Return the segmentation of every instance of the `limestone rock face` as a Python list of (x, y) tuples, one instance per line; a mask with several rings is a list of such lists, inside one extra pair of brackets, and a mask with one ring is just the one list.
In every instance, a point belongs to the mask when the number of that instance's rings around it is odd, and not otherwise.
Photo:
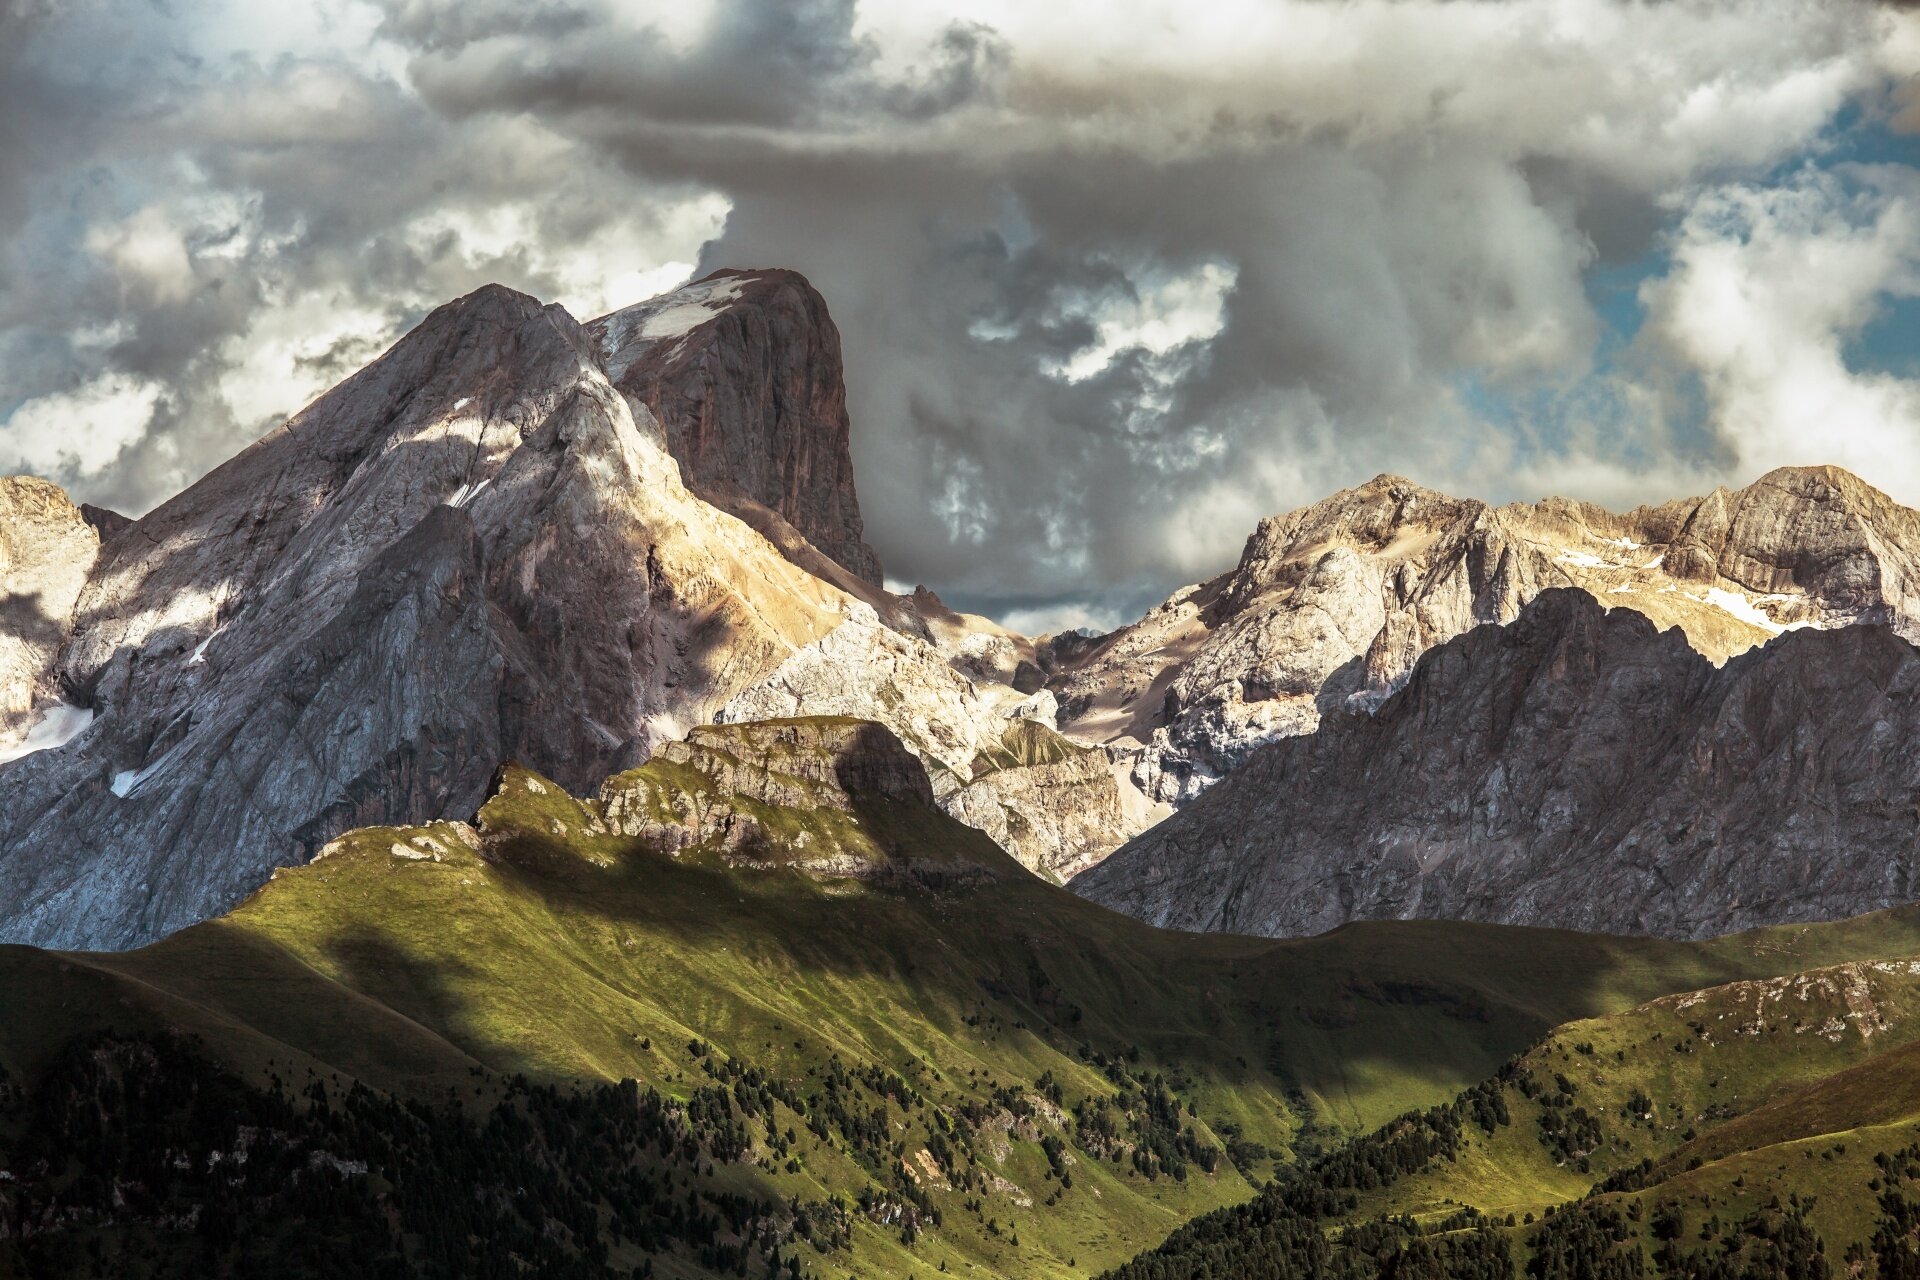
[(1223, 782), (1071, 883), (1083, 896), (1165, 926), (1283, 936), (1316, 933), (1356, 919), (1435, 917), (1697, 938), (1770, 923), (1842, 918), (1919, 896), (1920, 652), (1885, 624), (1793, 631), (1715, 667), (1676, 629), (1661, 631), (1636, 611), (1606, 609), (1583, 590), (1549, 590), (1525, 606), (1509, 626), (1482, 626), (1430, 650), (1375, 714), (1331, 711), (1315, 733), (1265, 745)]
[(1054, 731), (1054, 695), (1042, 690), (1028, 695), (992, 677), (1017, 671), (1016, 647), (990, 632), (954, 629), (922, 600), (922, 613), (933, 619), (929, 640), (888, 627), (864, 604), (828, 636), (795, 652), (764, 682), (737, 695), (717, 712), (723, 725), (815, 714), (866, 719), (887, 725), (925, 762), (941, 806), (955, 818), (986, 831), (1031, 870), (1059, 880), (1107, 853), (1151, 822), (1158, 811), (1112, 763), (1107, 749), (1071, 743)]
[(188, 490), (111, 538), (79, 600), (54, 676), (94, 718), (75, 739), (0, 766), (0, 937), (60, 946), (132, 946), (219, 911), (348, 827), (472, 812), (502, 759), (522, 759), (569, 787), (586, 788), (680, 734), (841, 622), (853, 599), (790, 563), (758, 534), (686, 491), (658, 426), (611, 386), (590, 336), (562, 310), (494, 286), (442, 307), (380, 359)]
[(1334, 708), (1375, 706), (1403, 681), (1424, 651), (1479, 624), (1511, 621), (1528, 600), (1557, 585), (1583, 588), (1608, 607), (1629, 607), (1664, 626), (1679, 626), (1696, 649), (1718, 663), (1790, 629), (1881, 621), (1909, 638), (1920, 638), (1920, 516), (1836, 467), (1775, 470), (1748, 487), (1619, 514), (1562, 498), (1500, 507), (1449, 497), (1389, 475), (1258, 526), (1232, 572), (1178, 593), (1137, 623), (1055, 658), (1048, 683), (1061, 700), (1063, 729), (1086, 738), (1138, 747), (1137, 781), (1155, 797), (1179, 804), (1197, 795), (1265, 742), (1310, 731)]
[(1052, 724), (1053, 697), (1021, 695), (1010, 686), (976, 681), (958, 671), (935, 645), (885, 626), (872, 609), (855, 604), (846, 619), (828, 635), (790, 655), (766, 680), (734, 696), (716, 713), (719, 723), (733, 723), (811, 715), (853, 717), (884, 722), (934, 767), (966, 772), (979, 754), (997, 744), (1011, 718), (1036, 718)]
[(1119, 842), (1148, 828), (1171, 810), (1151, 803), (1129, 780), (1127, 765), (1105, 748), (1074, 742), (1036, 720), (1017, 720), (1007, 727), (998, 746), (980, 753), (966, 772), (941, 772), (934, 781), (942, 809), (957, 819), (986, 833), (1023, 864), (1048, 879), (1062, 882), (1107, 856)]
[(20, 744), (37, 716), (59, 701), (60, 691), (53, 677), (53, 661), (69, 629), (72, 612), (99, 550), (100, 538), (84, 513), (56, 485), (33, 477), (0, 477), (0, 749)]
[(752, 507), (772, 512), (826, 556), (872, 586), (881, 584), (880, 561), (866, 544), (854, 483), (839, 334), (819, 293), (795, 271), (726, 271), (594, 321), (589, 327), (614, 384), (661, 423), (687, 485), (702, 497), (758, 526)]

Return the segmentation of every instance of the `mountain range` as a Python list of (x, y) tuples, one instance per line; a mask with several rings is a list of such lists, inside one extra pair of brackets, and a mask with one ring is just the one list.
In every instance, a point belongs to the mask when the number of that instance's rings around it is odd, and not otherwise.
[(1051, 680), (1068, 730), (1133, 750), (1136, 775), (1149, 791), (1175, 803), (1199, 793), (1266, 741), (1311, 732), (1330, 707), (1371, 708), (1404, 681), (1425, 650), (1484, 623), (1511, 623), (1530, 599), (1557, 585), (1582, 588), (1611, 609), (1632, 609), (1663, 628), (1678, 627), (1695, 650), (1718, 663), (1789, 629), (1880, 621), (1911, 640), (1920, 636), (1920, 513), (1898, 505), (1851, 474), (1829, 466), (1773, 471), (1746, 488), (1614, 514), (1590, 504), (1559, 499), (1497, 507), (1447, 496), (1388, 475), (1289, 514), (1260, 522), (1233, 570), (1172, 596), (1138, 622), (1074, 649)]
[(1027, 1276), (1816, 1275), (1828, 1241), (1854, 1274), (1902, 1275), (1920, 1205), (1910, 1059), (1920, 818), (1920, 516), (1843, 470), (1813, 466), (1622, 514), (1562, 498), (1493, 507), (1385, 476), (1258, 525), (1235, 566), (1108, 634), (1024, 635), (888, 581), (861, 520), (838, 332), (818, 291), (790, 270), (725, 270), (593, 321), (495, 285), (434, 309), (382, 356), (177, 496), (132, 521), (28, 476), (0, 481), (0, 1275), (989, 1275)]

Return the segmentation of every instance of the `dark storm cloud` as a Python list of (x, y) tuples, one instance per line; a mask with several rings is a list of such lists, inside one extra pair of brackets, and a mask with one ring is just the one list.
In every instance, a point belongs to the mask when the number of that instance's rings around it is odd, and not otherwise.
[[(697, 254), (699, 267), (790, 265), (822, 288), (844, 333), (861, 495), (870, 535), (893, 575), (999, 612), (1069, 606), (1112, 614), (1229, 564), (1256, 519), (1385, 469), (1501, 499), (1556, 489), (1619, 502), (1660, 496), (1754, 463), (1713, 407), (1765, 399), (1714, 344), (1711, 276), (1735, 250), (1789, 234), (1858, 235), (1864, 218), (1896, 260), (1903, 194), (1853, 201), (1818, 183), (1782, 188), (1782, 162), (1818, 155), (1843, 108), (1890, 115), (1904, 37), (1866, 5), (1747, 5), (1250, 3), (1196, 22), (1157, 0), (1101, 6), (1097, 15), (986, 4), (960, 18), (836, 1), (723, 0), (697, 21), (609, 0), (540, 3), (335, 0), (327, 22), (266, 52), (213, 54), (187, 21), (142, 8), (33, 19), (32, 39), (0, 48), (0, 103), (58, 109), (53, 130), (0, 129), (0, 214), (18, 233), (0, 264), (0, 410), (41, 397), (29, 428), (71, 410), (99, 422), (94, 454), (49, 465), (49, 442), (19, 430), (15, 454), (94, 496), (142, 508), (231, 450), (273, 412), (273, 369), (303, 391), (350, 370), (427, 307), (493, 277), (547, 296), (588, 297), (584, 281)], [(1692, 274), (1652, 290), (1649, 336), (1609, 346), (1584, 284), (1594, 266), (1630, 268), (1658, 251)], [(100, 56), (89, 42), (107, 18), (133, 20), (143, 60)], [(1715, 194), (1757, 181), (1771, 196), (1745, 204)], [(150, 402), (151, 421), (126, 433), (115, 416)]]
[(471, 20), (459, 5), (406, 4), (399, 9), (388, 31), (417, 51), (412, 80), (433, 106), (452, 115), (524, 111), (561, 116), (607, 110), (649, 125), (789, 128), (872, 111), (921, 120), (974, 99), (988, 88), (994, 67), (1005, 64), (1005, 49), (989, 30), (970, 24), (951, 25), (928, 49), (929, 66), (911, 77), (881, 78), (870, 75), (878, 51), (857, 33), (854, 0), (742, 0), (720, 6), (694, 48), (678, 50), (653, 26), (629, 26), (603, 14), (599, 21), (571, 7), (536, 8), (520, 20), (535, 30)]
[[(428, 109), (409, 85), (369, 64), (364, 47), (328, 48), (295, 29), (279, 51), (206, 57), (189, 22), (155, 6), (90, 4), (5, 19), (28, 37), (0, 51), (0, 99), (21, 105), (3, 118), (26, 126), (0, 132), (0, 216), (12, 221), (0, 258), (0, 420), (24, 405), (22, 415), (0, 429), (0, 468), (47, 472), (86, 499), (139, 512), (165, 498), (379, 351), (431, 307), (493, 278), (551, 298), (577, 286), (566, 252), (614, 228), (645, 256), (657, 192), (540, 130), (508, 119), (457, 124)], [(536, 39), (567, 27), (518, 19), (486, 26), (469, 13), (467, 30)], [(515, 219), (502, 228), (485, 225), (504, 209)]]
[[(1393, 57), (1359, 71), (1384, 78), (1323, 102), (1257, 83), (1089, 80), (1016, 65), (1008, 41), (975, 28), (950, 29), (925, 49), (925, 81), (955, 88), (911, 96), (856, 33), (851, 6), (730, 5), (698, 44), (676, 50), (655, 32), (588, 24), (532, 49), (502, 38), (419, 46), (411, 72), (429, 101), (448, 113), (528, 111), (645, 177), (711, 184), (733, 202), (724, 234), (704, 251), (702, 267), (780, 263), (807, 271), (828, 293), (847, 340), (863, 497), (872, 534), (894, 572), (978, 601), (1057, 598), (1090, 581), (1117, 592), (1199, 575), (1225, 563), (1257, 517), (1379, 470), (1418, 470), (1424, 478), (1486, 482), (1539, 438), (1507, 441), (1491, 468), (1456, 390), (1461, 369), (1520, 386), (1583, 376), (1600, 331), (1579, 284), (1587, 265), (1647, 252), (1673, 179), (1767, 162), (1805, 139), (1783, 135), (1755, 151), (1710, 140), (1612, 156), (1554, 151), (1549, 122), (1532, 133), (1503, 119), (1506, 102), (1389, 103), (1407, 119), (1379, 120)], [(1057, 371), (1099, 340), (1101, 319), (1212, 265), (1230, 270), (1216, 325), (1199, 325), (1189, 351), (1121, 348), (1103, 369), (1066, 378)], [(1689, 445), (1649, 418), (1637, 442), (1668, 466)], [(1814, 46), (1840, 50), (1854, 34), (1840, 21), (1811, 30)], [(1478, 66), (1463, 65), (1446, 93), (1470, 99)], [(1598, 85), (1592, 108), (1627, 113), (1630, 103)], [(1622, 129), (1658, 131), (1661, 100)], [(1712, 463), (1699, 440), (1684, 465)], [(1746, 92), (1764, 100), (1766, 68)]]

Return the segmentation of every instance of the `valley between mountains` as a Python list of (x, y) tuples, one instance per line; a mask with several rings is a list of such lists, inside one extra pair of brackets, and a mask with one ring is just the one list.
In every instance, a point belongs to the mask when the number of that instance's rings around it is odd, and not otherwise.
[(591, 322), (494, 285), (439, 307), (380, 358), (155, 511), (130, 521), (27, 476), (0, 485), (0, 1276), (866, 1276), (1366, 1277), (1903, 1276), (1920, 1269), (1920, 884), (1920, 517), (1847, 472), (1815, 465), (1620, 514), (1562, 499), (1495, 507), (1385, 476), (1258, 524), (1237, 563), (1108, 635), (1025, 636), (889, 582), (860, 518), (838, 332), (818, 291), (792, 271), (723, 271)]

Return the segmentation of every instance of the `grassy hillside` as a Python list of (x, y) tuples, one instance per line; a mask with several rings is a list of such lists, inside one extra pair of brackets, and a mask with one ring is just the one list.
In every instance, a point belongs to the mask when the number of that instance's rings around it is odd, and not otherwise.
[[(515, 768), (474, 823), (352, 832), (312, 865), (284, 872), (234, 914), (126, 955), (61, 955), (0, 947), (0, 1053), (14, 1107), (0, 1106), (0, 1168), (26, 1150), (57, 1150), (73, 1119), (152, 1057), (271, 1117), (290, 1145), (324, 1164), (372, 1142), (390, 1105), (431, 1119), (412, 1146), (365, 1159), (373, 1199), (401, 1223), (394, 1247), (416, 1271), (463, 1248), (554, 1249), (602, 1270), (850, 1275), (1084, 1275), (1123, 1262), (1196, 1215), (1247, 1200), (1278, 1166), (1455, 1095), (1558, 1024), (1620, 1012), (1665, 993), (1838, 962), (1920, 955), (1920, 917), (1909, 911), (1694, 944), (1428, 922), (1355, 926), (1318, 939), (1282, 941), (1161, 933), (1033, 879), (989, 841), (897, 789), (834, 791), (845, 764), (728, 745), (723, 732), (698, 753), (657, 760), (583, 801)], [(559, 1188), (522, 1238), (412, 1230), (381, 1158), (423, 1180), (473, 1145), (461, 1124), (534, 1124), (577, 1090), (625, 1079), (659, 1095), (632, 1147), (590, 1152), (549, 1133), (521, 1165), (486, 1175)], [(1464, 1156), (1503, 1170), (1485, 1207), (1505, 1212), (1575, 1194), (1607, 1171), (1681, 1150), (1678, 1135), (1621, 1124), (1618, 1142), (1576, 1176), (1522, 1144), (1537, 1103), (1515, 1096), (1512, 1123)], [(0, 1203), (56, 1205), (77, 1186), (112, 1204), (81, 1167), (49, 1159), (36, 1180), (0, 1184)], [(1432, 1174), (1370, 1197), (1362, 1210), (1439, 1212), (1473, 1180)], [(132, 1228), (101, 1207), (86, 1228), (106, 1259), (92, 1274), (126, 1274)], [(1644, 1079), (1663, 1108), (1698, 1107), (1700, 1056)], [(590, 1171), (611, 1162), (654, 1187), (653, 1200), (612, 1200)], [(1625, 1022), (1594, 1024), (1592, 1067), (1617, 1048), (1652, 1062)], [(339, 1093), (361, 1084), (359, 1111), (314, 1107), (311, 1085)], [(554, 1226), (559, 1203), (597, 1202), (598, 1225)], [(172, 1239), (155, 1209), (140, 1238), (163, 1259)], [(1819, 1070), (1871, 1058), (1823, 1040)], [(1772, 1098), (1793, 1081), (1783, 1068), (1740, 1095)], [(195, 1131), (185, 1118), (144, 1141), (186, 1143)], [(623, 1095), (587, 1092), (578, 1107), (620, 1109)], [(95, 1101), (48, 1112), (48, 1090)], [(371, 1209), (340, 1227), (343, 1239), (371, 1230)], [(1567, 1074), (1611, 1105), (1618, 1087)], [(101, 1150), (137, 1149), (137, 1138), (115, 1129)]]
[[(1408, 1115), (1286, 1175), (1255, 1202), (1199, 1221), (1114, 1275), (1133, 1280), (1192, 1274), (1202, 1267), (1255, 1280), (1323, 1274), (1419, 1274), (1447, 1249), (1456, 1252), (1439, 1275), (1518, 1266), (1533, 1276), (1912, 1274), (1920, 1203), (1920, 960), (1851, 963), (1665, 997), (1622, 1013), (1569, 1023), (1448, 1106)], [(1296, 1245), (1307, 1236), (1352, 1243), (1319, 1269)]]

